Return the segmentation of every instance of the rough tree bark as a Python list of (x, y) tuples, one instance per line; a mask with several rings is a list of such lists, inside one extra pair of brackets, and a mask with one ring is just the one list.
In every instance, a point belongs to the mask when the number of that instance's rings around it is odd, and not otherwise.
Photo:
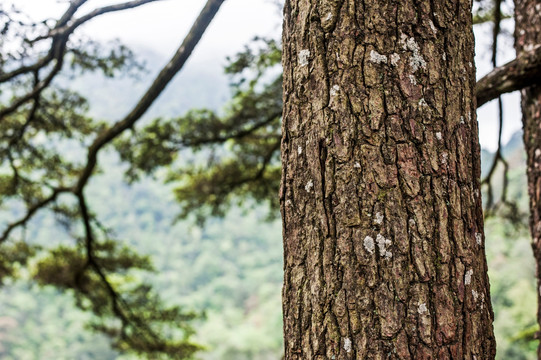
[(489, 287), (484, 249), (483, 217), (480, 195), (480, 161), (474, 91), (473, 39), (470, 0), (395, 1), (379, 0), (287, 0), (285, 6), (283, 45), (284, 89), (281, 202), (283, 226), (285, 273), (283, 296), (285, 359), (493, 359), (495, 354)]
[[(541, 86), (534, 85), (521, 90), (524, 137), (524, 142), (527, 155), (527, 167), (528, 189), (530, 201), (530, 229), (532, 237), (532, 246), (536, 264), (536, 270), (538, 286), (538, 307), (537, 320), (541, 325)], [(515, 47), (517, 56), (541, 44), (541, 0), (515, 0)], [(541, 358), (541, 345), (537, 350), (539, 360)]]

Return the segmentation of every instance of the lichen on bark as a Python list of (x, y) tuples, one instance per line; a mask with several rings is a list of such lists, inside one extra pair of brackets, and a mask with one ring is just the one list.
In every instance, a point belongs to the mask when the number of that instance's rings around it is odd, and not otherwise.
[[(495, 354), (491, 309), (484, 246), (475, 240), (484, 230), (479, 192), (480, 162), (474, 91), (473, 41), (470, 0), (429, 1), (290, 0), (285, 3), (283, 44), (284, 90), (281, 198), (285, 269), (283, 295), (285, 359), (493, 359)], [(311, 55), (301, 64), (298, 59), (301, 53)]]

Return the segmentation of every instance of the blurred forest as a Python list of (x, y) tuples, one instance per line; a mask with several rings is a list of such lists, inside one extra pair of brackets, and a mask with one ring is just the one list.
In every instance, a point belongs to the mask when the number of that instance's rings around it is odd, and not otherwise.
[[(215, 147), (207, 148), (200, 146), (193, 151), (182, 145), (176, 156), (162, 160), (169, 150), (165, 145), (132, 153), (133, 145), (146, 145), (145, 132), (125, 137), (116, 144), (117, 153), (111, 149), (100, 155), (100, 172), (92, 177), (86, 191), (89, 205), (121, 243), (143, 255), (148, 255), (156, 271), (151, 273), (137, 270), (129, 273), (129, 281), (150, 283), (168, 306), (180, 306), (199, 315), (192, 322), (195, 332), (193, 340), (205, 348), (195, 356), (204, 360), (261, 360), (280, 359), (283, 352), (281, 311), (282, 257), (281, 228), (275, 203), (261, 204), (274, 189), (272, 181), (277, 175), (276, 158), (269, 159), (269, 183), (258, 187), (232, 188), (241, 199), (226, 197), (213, 203), (201, 198), (208, 195), (205, 191), (197, 192), (197, 183), (175, 177), (174, 172), (207, 182), (211, 189), (220, 181), (222, 185), (238, 174), (239, 168), (233, 168), (231, 176), (218, 177), (203, 171), (240, 152), (246, 155), (242, 164), (249, 175), (263, 155), (251, 147), (232, 141), (217, 141)], [(502, 150), (509, 164), (507, 198), (518, 205), (515, 210), (505, 209), (486, 219), (486, 245), (499, 359), (534, 359), (537, 342), (531, 339), (537, 328), (534, 314), (536, 307), (535, 272), (527, 224), (528, 204), (525, 173), (525, 156), (520, 133), (516, 133)], [(0, 293), (0, 358), (13, 360), (52, 359), (139, 359), (137, 355), (121, 353), (112, 348), (110, 339), (87, 329), (95, 316), (76, 307), (73, 290), (62, 291), (50, 285), (42, 286), (27, 280), (33, 276), (31, 267), (18, 269), (20, 280), (5, 278)], [(229, 61), (226, 70), (230, 75), (231, 89), (225, 79), (208, 75), (203, 65), (191, 64), (157, 101), (143, 120), (143, 125), (159, 134), (160, 117), (184, 115), (176, 120), (181, 123), (187, 119), (204, 129), (207, 120), (214, 121), (221, 117), (232, 123), (241, 115), (244, 104), (255, 104), (273, 120), (277, 116), (271, 111), (281, 104), (273, 100), (280, 83), (276, 81), (278, 59), (274, 41), (263, 41), (272, 51), (256, 54), (247, 50)], [(148, 72), (139, 72), (136, 78), (124, 77), (113, 79), (93, 73), (61, 79), (71, 89), (85, 95), (90, 103), (89, 116), (96, 119), (121, 117), (164, 60), (152, 52), (135, 49), (135, 53), (146, 60)], [(39, 212), (23, 231), (26, 240), (45, 249), (72, 244), (73, 238), (54, 212)], [(257, 135), (267, 140), (271, 155), (276, 153), (276, 126), (255, 116), (255, 124), (266, 124)], [(21, 214), (22, 208), (3, 206), (0, 221)], [(489, 171), (494, 154), (483, 149), (483, 176)], [(495, 197), (502, 191), (501, 176), (495, 176), (493, 186)], [(181, 194), (189, 200), (179, 207), (179, 183)], [(85, 154), (79, 149), (69, 155), (76, 158)], [(200, 106), (211, 110), (187, 112)], [(160, 167), (163, 163), (172, 166), (171, 171)], [(269, 101), (256, 103), (258, 96)], [(210, 134), (219, 138), (221, 131)], [(234, 100), (223, 106), (230, 96)], [(202, 130), (194, 126), (190, 131)]]

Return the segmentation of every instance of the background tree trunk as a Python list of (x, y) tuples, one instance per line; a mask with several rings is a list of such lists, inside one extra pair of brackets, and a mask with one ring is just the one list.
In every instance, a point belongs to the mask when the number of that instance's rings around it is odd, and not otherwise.
[[(522, 99), (521, 103), (523, 118), (524, 142), (527, 155), (527, 167), (528, 189), (530, 201), (530, 229), (532, 237), (532, 246), (536, 263), (536, 270), (538, 286), (538, 307), (537, 320), (541, 325), (541, 85), (527, 87), (521, 91)], [(515, 48), (518, 55), (524, 51), (528, 51), (541, 44), (541, 0), (515, 0)], [(538, 346), (538, 358), (541, 359), (541, 346)]]
[(480, 192), (480, 160), (474, 94), (473, 41), (470, 0), (447, 0), (390, 2), (385, 0), (286, 0), (283, 41), (284, 95), (281, 202), (285, 259), (283, 298), (285, 359), (492, 359), (495, 354), (489, 287), (484, 249), (483, 219)]

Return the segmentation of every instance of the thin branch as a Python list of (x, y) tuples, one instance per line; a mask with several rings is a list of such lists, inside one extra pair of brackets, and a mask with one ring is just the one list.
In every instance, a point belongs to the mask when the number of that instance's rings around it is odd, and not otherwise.
[[(76, 275), (77, 281), (82, 277), (82, 273), (89, 267), (92, 267), (109, 293), (113, 314), (119, 318), (122, 324), (122, 330), (124, 333), (126, 325), (133, 324), (134, 328), (143, 336), (153, 340), (158, 338), (156, 334), (149, 327), (137, 320), (137, 317), (133, 315), (132, 311), (108, 280), (106, 275), (94, 256), (93, 246), (95, 241), (91, 223), (91, 216), (89, 212), (83, 192), (82, 191), (75, 193), (78, 199), (81, 216), (85, 231), (85, 245), (87, 261), (83, 268), (81, 269), (81, 273)], [(123, 309), (126, 309), (127, 315)]]
[[(11, 105), (0, 110), (0, 121), (7, 115), (14, 112), (21, 106), (30, 100), (37, 98), (46, 87), (51, 83), (54, 78), (62, 68), (63, 64), (63, 59), (66, 47), (67, 38), (60, 42), (56, 52), (56, 63), (51, 71), (48, 76), (33, 87), (32, 91), (21, 97), (15, 100)], [(36, 68), (34, 71), (35, 72), (39, 71)]]
[(9, 224), (0, 237), (0, 243), (5, 242), (13, 230), (19, 227), (27, 224), (30, 219), (34, 216), (37, 211), (45, 207), (51, 203), (55, 201), (60, 194), (65, 193), (71, 192), (71, 188), (56, 188), (51, 195), (29, 207), (28, 208), (26, 213), (23, 217), (18, 220), (14, 222)]
[[(492, 177), (497, 166), (500, 160), (503, 158), (501, 150), (502, 146), (501, 142), (503, 126), (503, 105), (501, 96), (498, 96), (498, 115), (499, 125), (497, 150), (490, 169), (485, 179), (481, 183), (487, 185), (487, 205), (486, 203), (487, 213), (490, 213), (493, 208), (493, 190)], [(494, 18), (493, 28), (492, 49), (492, 54), (491, 61), (494, 69), (497, 67), (497, 61), (498, 39), (501, 29), (501, 0), (494, 0), (493, 18)]]
[[(0, 83), (6, 82), (15, 77), (26, 73), (39, 70), (49, 64), (55, 57), (54, 47), (59, 46), (65, 46), (69, 37), (79, 26), (96, 17), (107, 13), (134, 8), (149, 3), (164, 0), (139, 0), (98, 8), (87, 14), (70, 22), (71, 18), (80, 6), (88, 0), (81, 0), (71, 5), (68, 11), (63, 15), (62, 19), (58, 21), (57, 25), (46, 35), (38, 37), (28, 41), (31, 43), (46, 39), (53, 38), (53, 43), (49, 52), (42, 58), (32, 65), (23, 66), (5, 74), (0, 74)], [(60, 39), (60, 43), (54, 43)]]
[(75, 0), (70, 2), (70, 5), (67, 10), (63, 15), (58, 21), (55, 26), (55, 28), (63, 27), (66, 23), (70, 22), (69, 21), (81, 6), (89, 0)]
[(125, 10), (137, 7), (148, 3), (160, 1), (165, 1), (163, 0), (135, 0), (127, 2), (98, 8), (85, 15), (78, 18), (62, 27), (53, 29), (46, 35), (42, 37), (37, 38), (31, 41), (38, 41), (43, 39), (52, 37), (60, 35), (64, 35), (67, 33), (71, 33), (78, 27), (84, 23), (96, 17), (107, 13)]
[[(500, 205), (513, 207), (513, 204), (507, 201), (508, 173), (509, 166), (503, 155), (502, 145), (503, 123), (504, 118), (503, 107), (503, 102), (500, 94), (498, 97), (498, 118), (499, 122), (498, 141), (497, 149), (491, 166), (487, 176), (483, 179), (482, 184), (487, 186), (486, 215), (488, 216), (495, 213)], [(493, 14), (494, 22), (492, 52), (492, 64), (495, 69), (497, 65), (498, 37), (501, 31), (501, 22), (502, 18), (501, 9), (501, 0), (494, 0), (494, 10)], [(493, 175), (500, 161), (504, 165), (503, 174), (503, 186), (499, 201), (494, 205), (493, 184)]]
[(477, 82), (476, 88), (477, 106), (479, 107), (505, 93), (523, 89), (524, 88), (541, 83), (541, 43), (529, 51), (525, 51), (518, 55), (516, 59), (502, 66), (496, 68)]
[(275, 121), (279, 117), (281, 116), (282, 112), (280, 109), (280, 111), (269, 115), (267, 118), (262, 121), (255, 124), (249, 128), (236, 131), (236, 132), (225, 135), (217, 135), (212, 137), (196, 139), (192, 140), (182, 140), (175, 142), (175, 146), (176, 145), (183, 147), (192, 147), (211, 144), (216, 144), (223, 143), (229, 140), (236, 139), (240, 139), (249, 135), (250, 135), (257, 130)]
[(236, 188), (248, 183), (254, 182), (258, 180), (263, 178), (268, 167), (271, 163), (272, 159), (274, 155), (280, 148), (281, 142), (278, 140), (273, 146), (272, 145), (267, 153), (264, 157), (259, 169), (256, 173), (251, 176), (245, 177), (240, 176), (239, 178), (227, 184), (231, 192)]
[[(4, 74), (0, 74), (0, 83), (6, 82), (15, 77), (22, 74), (30, 72), (35, 72), (49, 64), (55, 57), (55, 54), (57, 46), (65, 46), (65, 44), (67, 41), (67, 37), (62, 39), (65, 40), (63, 45), (61, 40), (59, 45), (57, 42), (60, 37), (54, 37), (49, 51), (46, 56), (38, 60), (35, 64), (27, 66), (23, 66), (12, 71)], [(89, 0), (75, 0), (77, 1), (72, 1), (68, 9), (57, 22), (54, 29), (60, 28), (64, 26), (72, 17), (81, 6)]]
[(497, 68), (497, 58), (498, 40), (501, 30), (501, 23), (502, 17), (501, 6), (502, 0), (494, 0), (493, 18), (494, 20), (493, 24), (494, 28), (493, 27), (492, 59), (491, 57), (493, 68)]
[(208, 0), (183, 42), (167, 65), (163, 68), (152, 84), (130, 113), (122, 120), (116, 123), (100, 135), (96, 139), (89, 148), (87, 164), (82, 174), (76, 187), (76, 191), (80, 191), (86, 184), (92, 173), (96, 165), (98, 152), (106, 145), (127, 129), (131, 128), (141, 117), (148, 109), (168, 84), (176, 73), (181, 69), (190, 55), (206, 29), (222, 4), (225, 0)]

